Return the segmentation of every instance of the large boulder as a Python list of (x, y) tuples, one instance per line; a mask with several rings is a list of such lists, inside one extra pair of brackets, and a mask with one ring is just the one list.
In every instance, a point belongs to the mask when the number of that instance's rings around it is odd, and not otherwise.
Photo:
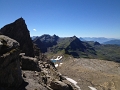
[(36, 71), (40, 71), (40, 68), (39, 67), (37, 58), (34, 58), (22, 55), (21, 59), (22, 65), (21, 65), (23, 70), (29, 70)]
[(8, 90), (9, 87), (9, 90), (14, 90), (19, 87), (22, 83), (23, 80), (21, 74), (20, 63), (20, 59), (19, 55), (20, 53), (19, 44), (18, 42), (14, 40), (9, 38), (9, 37), (2, 35), (0, 35), (0, 90), (2, 89), (3, 90)]
[(26, 56), (29, 56), (34, 57), (34, 53), (32, 40), (31, 40), (30, 36), (29, 31), (26, 24), (24, 19), (22, 18), (17, 19), (15, 22), (14, 22), (10, 24), (4, 26), (4, 27), (0, 29), (0, 31), (2, 34), (7, 36), (15, 40), (20, 43), (20, 48), (22, 51), (23, 52), (24, 52)]
[(63, 82), (59, 81), (52, 81), (50, 85), (50, 87), (54, 90), (70, 90), (68, 85)]

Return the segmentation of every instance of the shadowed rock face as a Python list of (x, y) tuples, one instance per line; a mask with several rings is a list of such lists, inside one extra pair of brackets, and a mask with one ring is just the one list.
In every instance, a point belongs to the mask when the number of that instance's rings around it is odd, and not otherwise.
[[(19, 55), (20, 51), (19, 48), (19, 44), (18, 42), (14, 40), (9, 38), (9, 37), (2, 35), (0, 35), (0, 90), (2, 89), (3, 90), (8, 90), (9, 87), (9, 90), (12, 90), (19, 87), (21, 84), (23, 80), (21, 74), (20, 63), (20, 59)], [(13, 89), (10, 89), (11, 88)]]
[(47, 50), (48, 48), (53, 46), (57, 44), (57, 39), (58, 41), (59, 37), (55, 35), (51, 36), (46, 34), (43, 35), (39, 37), (37, 37), (32, 41), (36, 44), (37, 44), (41, 51), (43, 53), (47, 52)]
[(27, 70), (36, 71), (40, 71), (38, 64), (38, 62), (37, 58), (27, 57), (28, 56), (23, 56), (21, 57), (22, 65), (21, 66), (23, 70)]
[(14, 22), (10, 24), (4, 26), (4, 27), (0, 29), (0, 31), (2, 34), (7, 36), (13, 39), (14, 39), (20, 43), (20, 48), (22, 51), (23, 52), (24, 52), (26, 56), (29, 56), (34, 57), (34, 53), (33, 46), (30, 36), (29, 32), (27, 28), (27, 26), (24, 19), (22, 18), (17, 19), (15, 22)]

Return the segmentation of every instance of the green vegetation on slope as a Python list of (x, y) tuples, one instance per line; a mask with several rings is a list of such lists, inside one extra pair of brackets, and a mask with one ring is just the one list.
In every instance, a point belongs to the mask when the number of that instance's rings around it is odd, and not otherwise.
[(114, 45), (101, 45), (99, 46), (95, 46), (95, 50), (97, 51), (97, 57), (101, 59), (110, 60), (111, 61), (120, 62), (120, 46)]
[(47, 53), (49, 53), (48, 56), (50, 53), (54, 54), (58, 54), (59, 53), (63, 55), (68, 55), (78, 58), (80, 57), (89, 58), (92, 56), (93, 57), (96, 53), (93, 47), (91, 46), (87, 43), (81, 41), (75, 36), (71, 37), (63, 38), (60, 38), (57, 42), (57, 44), (52, 47), (49, 48)]

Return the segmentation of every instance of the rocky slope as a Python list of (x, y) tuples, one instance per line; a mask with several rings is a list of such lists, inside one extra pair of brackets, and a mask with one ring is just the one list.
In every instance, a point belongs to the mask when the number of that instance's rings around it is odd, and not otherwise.
[(22, 51), (23, 52), (24, 52), (26, 56), (29, 56), (34, 57), (34, 55), (33, 44), (32, 44), (30, 36), (29, 31), (27, 28), (27, 26), (24, 19), (22, 18), (20, 18), (18, 19), (12, 23), (11, 23), (7, 25), (6, 25), (0, 29), (0, 31), (2, 34), (7, 36), (13, 39), (14, 39), (20, 43), (20, 48)]
[(78, 58), (80, 59), (72, 58), (67, 58), (67, 59), (62, 61), (62, 66), (59, 66), (58, 69), (64, 76), (68, 76), (68, 77), (73, 79), (79, 83), (76, 84), (80, 86), (81, 90), (82, 90), (93, 90), (89, 88), (89, 87), (93, 87), (97, 89), (92, 89), (95, 90), (120, 90), (120, 76), (119, 78), (120, 74), (120, 63), (117, 63), (110, 61), (96, 59), (92, 59)]
[[(77, 88), (71, 83), (64, 78), (62, 76), (57, 70), (54, 66), (54, 62), (53, 64), (50, 60), (43, 60), (43, 61), (37, 58), (29, 57), (28, 56), (24, 56), (24, 53), (20, 53), (19, 43), (18, 42), (14, 40), (9, 38), (9, 37), (2, 35), (0, 35), (0, 90), (77, 90)], [(22, 72), (21, 70), (22, 68)]]

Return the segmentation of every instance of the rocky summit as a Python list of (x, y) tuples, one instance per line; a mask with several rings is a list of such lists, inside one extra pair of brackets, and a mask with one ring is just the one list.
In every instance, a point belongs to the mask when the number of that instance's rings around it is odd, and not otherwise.
[[(53, 62), (52, 62), (43, 54), (38, 50), (40, 50), (36, 45), (32, 46), (32, 41), (31, 40), (29, 37), (29, 33), (27, 30), (26, 25), (23, 19), (21, 18), (14, 22), (5, 26), (1, 29), (2, 34), (0, 34), (0, 90), (78, 90), (75, 86), (75, 85), (70, 82), (65, 78), (62, 75), (56, 68)], [(31, 56), (34, 56), (34, 52), (31, 51), (35, 51), (35, 55), (38, 55), (34, 57)], [(31, 46), (29, 47), (27, 47), (29, 43)], [(33, 53), (32, 54), (28, 53), (29, 51)], [(7, 36), (5, 36), (6, 33)], [(4, 35), (2, 35), (3, 33)], [(22, 53), (21, 51), (22, 49)], [(29, 41), (26, 41), (27, 40)], [(30, 48), (32, 49), (29, 49)]]
[(24, 52), (26, 56), (30, 56), (34, 57), (34, 55), (33, 44), (32, 44), (30, 36), (29, 31), (26, 24), (24, 19), (22, 18), (20, 18), (18, 19), (12, 23), (6, 25), (0, 29), (0, 31), (2, 34), (7, 36), (11, 38), (16, 40), (16, 41), (20, 43), (20, 48), (22, 51), (23, 52)]

